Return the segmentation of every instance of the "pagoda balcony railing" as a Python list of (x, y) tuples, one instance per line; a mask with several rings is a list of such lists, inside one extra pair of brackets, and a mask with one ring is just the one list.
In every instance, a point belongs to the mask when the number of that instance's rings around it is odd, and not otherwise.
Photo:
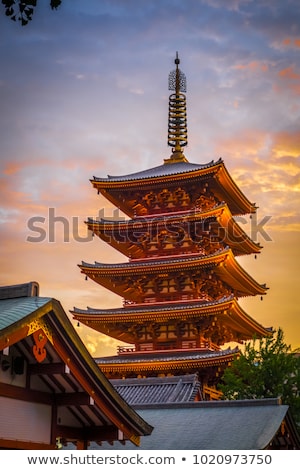
[(175, 352), (188, 351), (186, 350), (193, 351), (219, 351), (220, 347), (213, 343), (209, 341), (202, 341), (198, 347), (190, 347), (187, 345), (180, 348), (176, 348), (158, 347), (155, 349), (153, 349), (152, 345), (145, 346), (145, 348), (141, 350), (137, 350), (135, 346), (117, 346), (117, 351), (118, 355), (126, 354), (127, 355), (132, 353), (137, 354), (135, 353), (141, 354), (145, 353), (146, 354), (150, 352), (152, 353), (159, 352)]

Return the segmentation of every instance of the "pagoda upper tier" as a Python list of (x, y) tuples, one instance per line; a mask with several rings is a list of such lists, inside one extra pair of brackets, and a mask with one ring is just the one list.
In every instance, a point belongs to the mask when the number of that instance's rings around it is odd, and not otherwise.
[(255, 212), (257, 208), (255, 204), (251, 203), (234, 182), (221, 159), (216, 162), (213, 161), (207, 164), (194, 164), (187, 161), (174, 161), (146, 170), (122, 176), (110, 176), (103, 178), (94, 176), (91, 182), (94, 188), (113, 204), (130, 217), (144, 216), (197, 209), (204, 211), (226, 201), (232, 215), (241, 215)]
[(153, 258), (115, 264), (96, 263), (92, 264), (84, 262), (79, 266), (82, 272), (94, 281), (131, 302), (138, 303), (148, 302), (152, 303), (182, 300), (204, 299), (209, 300), (218, 299), (232, 294), (236, 297), (262, 295), (266, 293), (267, 287), (258, 283), (244, 270), (236, 260), (231, 249), (226, 248), (209, 255), (198, 254), (173, 256), (157, 259)]
[(138, 217), (127, 220), (120, 218), (116, 220), (108, 219), (103, 219), (98, 220), (89, 218), (87, 222), (88, 229), (98, 236), (107, 243), (131, 259), (137, 259), (166, 256), (176, 254), (199, 253), (207, 255), (223, 247), (230, 246), (235, 256), (254, 253), (259, 253), (262, 247), (248, 236), (232, 216), (227, 203), (221, 203), (204, 211), (198, 209), (181, 211), (162, 215)]

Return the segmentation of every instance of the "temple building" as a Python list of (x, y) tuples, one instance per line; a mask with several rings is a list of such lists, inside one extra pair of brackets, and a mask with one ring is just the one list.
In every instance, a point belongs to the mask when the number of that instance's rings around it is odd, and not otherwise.
[(77, 321), (128, 345), (119, 347), (116, 356), (96, 358), (100, 368), (109, 379), (139, 378), (181, 376), (196, 373), (201, 387), (197, 396), (200, 401), (219, 399), (217, 384), (223, 371), (239, 353), (238, 347), (232, 346), (255, 337), (267, 337), (272, 331), (264, 327), (245, 312), (239, 303), (239, 299), (249, 296), (265, 296), (267, 285), (258, 283), (238, 262), (239, 256), (259, 254), (262, 247), (251, 239), (235, 220), (235, 216), (254, 214), (257, 208), (243, 193), (232, 179), (222, 159), (205, 163), (190, 163), (183, 152), (187, 144), (186, 77), (179, 67), (178, 54), (175, 60), (175, 69), (169, 75), (169, 91), (168, 144), (173, 150), (160, 166), (121, 176), (93, 177), (91, 183), (100, 196), (108, 200), (127, 216), (121, 219), (87, 219), (87, 226), (95, 235), (127, 257), (128, 261), (115, 264), (81, 262), (80, 268), (83, 275), (123, 298), (119, 308), (105, 309), (100, 307), (83, 309), (75, 307), (72, 313)]
[(71, 445), (79, 450), (86, 450), (91, 442), (101, 444), (106, 441), (110, 445), (117, 440), (124, 444), (128, 440), (138, 447), (142, 438), (151, 434), (153, 428), (140, 417), (119, 394), (97, 366), (79, 337), (59, 301), (52, 298), (39, 296), (39, 284), (34, 281), (28, 283), (9, 286), (0, 286), (0, 449), (43, 450), (59, 449), (66, 445)]

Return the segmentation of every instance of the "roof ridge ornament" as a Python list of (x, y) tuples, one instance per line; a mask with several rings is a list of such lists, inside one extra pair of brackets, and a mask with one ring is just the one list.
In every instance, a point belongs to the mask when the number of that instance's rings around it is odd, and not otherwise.
[(164, 163), (188, 162), (182, 151), (182, 147), (187, 146), (187, 124), (186, 101), (186, 97), (183, 92), (186, 92), (186, 76), (179, 68), (180, 60), (178, 56), (178, 52), (176, 52), (176, 57), (174, 61), (176, 69), (170, 72), (168, 81), (169, 83), (169, 90), (174, 91), (169, 97), (168, 133), (168, 145), (172, 147), (172, 153), (169, 159), (165, 159)]

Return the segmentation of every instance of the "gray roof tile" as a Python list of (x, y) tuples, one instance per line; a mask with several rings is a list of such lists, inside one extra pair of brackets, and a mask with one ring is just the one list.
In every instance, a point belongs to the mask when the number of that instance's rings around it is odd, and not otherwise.
[(111, 382), (120, 395), (131, 405), (177, 402), (178, 403), (193, 401), (200, 387), (200, 383), (196, 374), (189, 374), (189, 375), (166, 377), (149, 377), (144, 379), (128, 378), (124, 380), (111, 380)]

